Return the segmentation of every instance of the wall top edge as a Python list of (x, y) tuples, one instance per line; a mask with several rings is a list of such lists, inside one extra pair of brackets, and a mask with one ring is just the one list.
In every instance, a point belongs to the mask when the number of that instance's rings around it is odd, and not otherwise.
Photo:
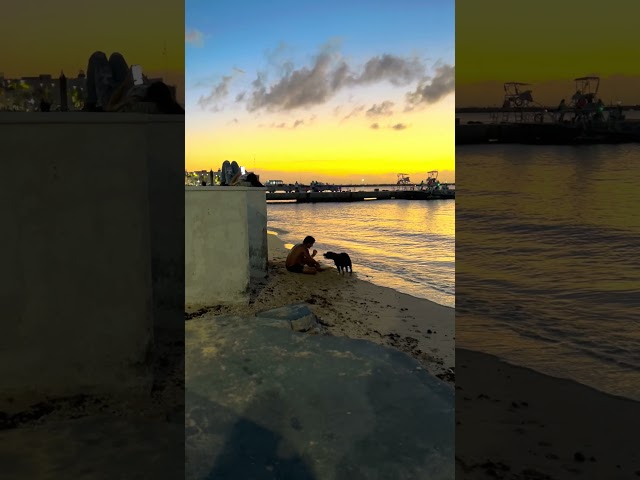
[(150, 114), (115, 112), (0, 112), (0, 124), (142, 124), (165, 123), (177, 123), (184, 124), (186, 116), (182, 115)]
[(266, 188), (255, 187), (235, 186), (185, 186), (185, 192), (205, 192), (209, 191), (224, 192), (229, 192), (252, 191), (266, 191)]

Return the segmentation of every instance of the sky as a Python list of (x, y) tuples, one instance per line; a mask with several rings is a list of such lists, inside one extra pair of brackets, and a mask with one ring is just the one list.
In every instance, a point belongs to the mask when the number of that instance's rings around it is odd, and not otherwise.
[(2, 9), (3, 22), (0, 31), (0, 71), (8, 78), (45, 74), (59, 75), (62, 69), (67, 77), (75, 77), (80, 70), (86, 70), (89, 55), (98, 49), (109, 55), (116, 50), (122, 53), (129, 64), (140, 64), (148, 77), (162, 76), (167, 82), (176, 86), (179, 101), (184, 99), (184, 0), (158, 0), (151, 2), (144, 0), (112, 0), (101, 8), (94, 8), (85, 0), (66, 0), (62, 2), (50, 2), (42, 0), (22, 0), (18, 2), (3, 2)]
[(534, 99), (546, 105), (557, 105), (561, 98), (569, 98), (575, 90), (574, 78), (590, 75), (601, 76), (600, 93), (604, 103), (621, 101), (626, 104), (640, 104), (640, 51), (638, 47), (638, 18), (640, 14), (640, 3), (626, 0), (612, 0), (594, 3), (582, 0), (541, 0), (531, 3), (519, 3), (512, 0), (456, 0), (456, 55), (458, 64), (456, 82), (456, 103), (458, 107), (502, 105), (503, 93), (502, 83), (511, 81), (530, 83)]
[(414, 181), (425, 179), (429, 170), (439, 170), (441, 179), (454, 181), (455, 33), (454, 1), (437, 0), (365, 1), (360, 0), (315, 2), (293, 1), (222, 1), (187, 0), (185, 20), (186, 146), (186, 170), (217, 169), (224, 160), (233, 160), (260, 175), (261, 180), (276, 179), (289, 183), (317, 181), (351, 183), (395, 183), (397, 173), (409, 174)]

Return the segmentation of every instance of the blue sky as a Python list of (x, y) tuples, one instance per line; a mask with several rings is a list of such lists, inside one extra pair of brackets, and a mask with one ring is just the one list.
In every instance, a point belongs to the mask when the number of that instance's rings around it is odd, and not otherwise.
[(374, 172), (382, 179), (395, 174), (394, 157), (402, 156), (403, 165), (426, 171), (432, 166), (453, 171), (454, 157), (455, 10), (453, 0), (341, 1), (310, 2), (300, 1), (218, 1), (186, 0), (185, 14), (186, 168), (209, 168), (229, 158), (255, 164), (267, 175), (285, 179), (289, 170), (299, 173), (302, 168), (335, 180), (353, 170)]
[(344, 56), (356, 64), (363, 63), (369, 58), (382, 52), (397, 55), (420, 56), (428, 62), (440, 59), (447, 63), (454, 64), (455, 13), (453, 1), (355, 1), (351, 0), (315, 2), (293, 1), (218, 1), (186, 0), (186, 31), (198, 40), (186, 43), (186, 83), (188, 108), (193, 108), (200, 95), (207, 89), (205, 85), (219, 81), (223, 76), (244, 71), (241, 82), (250, 83), (259, 71), (269, 71), (269, 55), (283, 61), (291, 60), (296, 67), (309, 64), (322, 46), (329, 43)]

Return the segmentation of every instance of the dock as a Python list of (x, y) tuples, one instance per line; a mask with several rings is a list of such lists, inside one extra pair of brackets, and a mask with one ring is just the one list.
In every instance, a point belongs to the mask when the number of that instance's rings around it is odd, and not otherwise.
[(528, 144), (561, 145), (586, 144), (609, 144), (632, 143), (640, 142), (640, 122), (632, 120), (585, 128), (581, 126), (572, 124), (524, 122), (518, 123), (475, 123), (456, 125), (456, 136), (455, 141), (456, 145), (471, 144), (505, 143)]
[(362, 191), (340, 192), (310, 192), (272, 193), (266, 192), (266, 201), (286, 201), (300, 203), (346, 202), (351, 202), (377, 200), (447, 200), (455, 199), (455, 191), (450, 191), (445, 194), (435, 194), (431, 192), (419, 190), (400, 190), (394, 191), (385, 190), (381, 191)]

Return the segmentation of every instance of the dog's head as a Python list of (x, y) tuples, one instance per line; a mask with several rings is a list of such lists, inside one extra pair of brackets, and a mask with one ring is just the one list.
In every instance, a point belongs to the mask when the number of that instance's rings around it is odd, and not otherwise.
[(324, 258), (329, 259), (335, 259), (337, 256), (337, 254), (333, 252), (327, 252), (323, 254)]

